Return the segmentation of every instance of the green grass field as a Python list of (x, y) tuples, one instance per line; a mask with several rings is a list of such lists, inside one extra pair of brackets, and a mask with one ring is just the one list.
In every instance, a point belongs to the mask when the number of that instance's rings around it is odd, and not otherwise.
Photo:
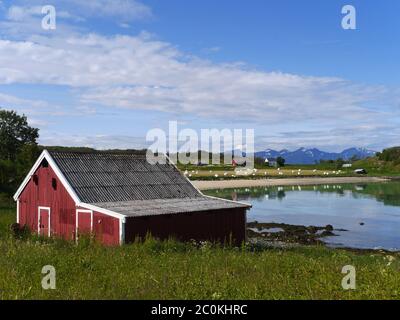
[[(354, 253), (349, 251), (328, 249), (323, 247), (303, 247), (283, 250), (273, 249), (257, 252), (242, 248), (212, 248), (207, 245), (200, 248), (172, 241), (161, 243), (150, 239), (144, 244), (136, 244), (113, 248), (107, 248), (85, 242), (78, 245), (58, 240), (45, 240), (32, 237), (27, 240), (14, 240), (7, 229), (14, 220), (14, 210), (2, 208), (0, 212), (0, 299), (7, 299), (393, 299), (400, 299), (400, 257), (396, 254), (390, 255), (379, 253)], [(342, 290), (341, 283), (343, 275), (341, 271), (344, 265), (352, 265), (356, 267), (357, 274), (356, 281), (357, 289), (348, 291)], [(56, 290), (43, 290), (41, 286), (42, 275), (41, 270), (44, 265), (53, 265), (56, 269)]]
[(191, 180), (221, 180), (244, 179), (280, 178), (307, 177), (338, 177), (361, 176), (354, 173), (354, 169), (363, 168), (369, 173), (365, 176), (400, 176), (400, 165), (396, 165), (390, 162), (383, 162), (374, 157), (368, 159), (357, 161), (353, 164), (352, 168), (342, 168), (338, 169), (336, 163), (324, 163), (312, 165), (288, 165), (279, 169), (275, 168), (256, 165), (254, 170), (250, 170), (246, 173), (244, 168), (235, 168), (230, 165), (217, 165), (203, 166), (199, 167), (194, 165), (179, 165), (178, 168)]
[(276, 168), (256, 168), (252, 170), (247, 170), (243, 168), (234, 168), (231, 166), (213, 166), (197, 168), (192, 166), (188, 166), (181, 169), (185, 176), (192, 180), (221, 180), (244, 179), (282, 178), (305, 177), (339, 177), (354, 176), (353, 170), (343, 169), (335, 170), (337, 169), (327, 169), (319, 168), (316, 166), (289, 166), (278, 169)]

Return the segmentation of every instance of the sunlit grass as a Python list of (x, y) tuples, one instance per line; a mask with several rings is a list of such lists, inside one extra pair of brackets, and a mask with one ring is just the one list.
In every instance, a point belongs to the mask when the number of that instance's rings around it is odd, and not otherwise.
[[(8, 226), (14, 219), (14, 213), (3, 209), (0, 213), (0, 299), (7, 299), (352, 299), (381, 299), (400, 298), (400, 270), (399, 255), (393, 254), (391, 259), (384, 254), (356, 253), (319, 247), (303, 247), (287, 250), (276, 249), (256, 252), (243, 248), (217, 248), (205, 245), (199, 248), (189, 244), (184, 244), (173, 241), (160, 242), (150, 239), (144, 243), (111, 248), (85, 242), (77, 244), (56, 239), (46, 240), (33, 237), (23, 241), (13, 239), (8, 231)], [(357, 271), (357, 290), (346, 291), (341, 288), (342, 267), (349, 264), (354, 265)], [(56, 268), (57, 290), (43, 290), (41, 286), (42, 275), (41, 270), (44, 265), (51, 265)]]

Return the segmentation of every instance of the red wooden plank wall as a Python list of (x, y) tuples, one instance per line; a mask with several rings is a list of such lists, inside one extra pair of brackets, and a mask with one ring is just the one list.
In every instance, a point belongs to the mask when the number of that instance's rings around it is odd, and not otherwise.
[[(50, 220), (51, 226), (51, 234), (55, 236), (60, 236), (66, 239), (71, 240), (75, 239), (75, 212), (76, 208), (75, 203), (57, 177), (53, 170), (49, 167), (40, 166), (35, 173), (37, 177), (38, 185), (35, 184), (33, 176), (20, 196), (20, 224), (28, 226), (32, 231), (37, 231), (38, 215), (38, 206), (50, 207), (51, 211), (51, 216)], [(56, 179), (56, 190), (53, 189), (52, 183), (52, 179)]]
[(201, 241), (205, 240), (219, 242), (224, 242), (228, 241), (232, 238), (234, 244), (239, 245), (246, 239), (246, 209), (235, 209), (212, 211), (201, 212), (173, 215), (167, 215), (143, 217), (127, 218), (125, 228), (125, 238), (127, 243), (135, 241), (136, 238), (143, 238), (150, 232), (155, 238), (166, 239), (172, 237), (178, 240), (187, 241), (193, 240)]

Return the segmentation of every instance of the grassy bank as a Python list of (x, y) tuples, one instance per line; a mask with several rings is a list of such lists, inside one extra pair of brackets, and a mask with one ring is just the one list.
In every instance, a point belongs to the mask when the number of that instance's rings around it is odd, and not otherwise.
[(397, 177), (400, 176), (400, 164), (390, 161), (383, 161), (376, 157), (366, 159), (357, 161), (354, 165), (360, 168), (365, 168), (368, 172), (369, 175), (378, 176), (393, 176)]
[[(113, 248), (108, 248), (86, 243), (76, 245), (58, 240), (41, 241), (36, 239), (22, 241), (13, 239), (7, 230), (14, 217), (10, 210), (1, 209), (0, 217), (0, 299), (7, 299), (353, 299), (378, 299), (400, 298), (400, 267), (399, 258), (396, 254), (393, 261), (383, 254), (356, 253), (340, 250), (333, 250), (322, 247), (305, 247), (283, 250), (274, 249), (258, 252), (243, 249), (202, 247), (198, 248), (188, 244), (182, 244), (171, 241), (163, 243), (150, 240), (143, 244), (136, 244)], [(342, 267), (349, 264), (355, 266), (357, 271), (357, 291), (344, 291), (341, 286)], [(41, 270), (44, 265), (54, 265), (57, 273), (57, 289), (46, 291), (41, 288)]]
[(231, 166), (222, 167), (220, 166), (213, 166), (197, 168), (192, 166), (185, 168), (181, 168), (182, 171), (191, 181), (202, 180), (206, 181), (211, 180), (229, 180), (252, 179), (279, 178), (296, 178), (319, 177), (327, 178), (330, 177), (360, 177), (360, 175), (354, 173), (354, 169), (361, 168), (366, 169), (368, 173), (361, 176), (378, 177), (395, 177), (400, 176), (400, 166), (394, 166), (390, 164), (386, 164), (372, 160), (363, 160), (354, 164), (352, 168), (344, 168), (340, 169), (330, 168), (326, 165), (312, 165), (286, 166), (278, 170), (277, 168), (256, 168), (252, 170), (246, 170), (243, 168), (236, 169)]
[(280, 178), (323, 177), (341, 177), (358, 176), (352, 172), (354, 171), (348, 169), (334, 170), (327, 170), (317, 169), (312, 166), (302, 166), (300, 167), (296, 166), (284, 167), (279, 169), (273, 168), (248, 169), (240, 168), (227, 167), (223, 168), (210, 166), (210, 167), (199, 169), (191, 167), (187, 169), (182, 169), (182, 171), (189, 179), (194, 181), (199, 180), (228, 180), (251, 179)]

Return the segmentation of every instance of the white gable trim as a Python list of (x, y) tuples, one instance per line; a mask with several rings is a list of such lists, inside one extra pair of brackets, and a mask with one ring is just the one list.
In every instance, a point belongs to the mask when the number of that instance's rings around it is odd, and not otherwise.
[(18, 201), (21, 194), (31, 179), (31, 178), (39, 167), (43, 160), (46, 159), (58, 178), (66, 189), (75, 202), (75, 203), (79, 204), (80, 200), (79, 198), (57, 165), (47, 150), (44, 150), (30, 171), (17, 191), (14, 196), (14, 201)]

